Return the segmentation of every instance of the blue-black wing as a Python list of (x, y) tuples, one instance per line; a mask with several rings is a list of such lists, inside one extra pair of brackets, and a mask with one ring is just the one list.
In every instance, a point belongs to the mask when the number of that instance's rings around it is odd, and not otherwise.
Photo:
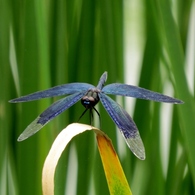
[(94, 88), (94, 86), (90, 84), (86, 83), (68, 83), (70, 84), (65, 84), (57, 86), (54, 87), (46, 90), (40, 91), (24, 96), (14, 99), (13, 99), (8, 102), (13, 103), (26, 102), (28, 101), (39, 100), (39, 99), (51, 97), (64, 95), (68, 95), (88, 90), (92, 88)]
[(170, 103), (179, 104), (183, 103), (182, 101), (165, 95), (155, 92), (142, 88), (135, 86), (124, 84), (117, 83), (113, 83), (113, 84), (106, 85), (101, 91), (107, 94), (117, 95), (126, 96), (143, 99), (147, 100), (151, 100), (159, 102), (163, 102)]
[(144, 146), (142, 141), (138, 130), (135, 123), (134, 122), (129, 115), (122, 107), (109, 97), (102, 93), (99, 93), (99, 97), (104, 107), (112, 119), (118, 127), (120, 130), (127, 144), (131, 150), (139, 159), (144, 160), (145, 158), (145, 151)]
[(26, 139), (31, 136), (37, 132), (45, 125), (51, 120), (70, 107), (77, 102), (85, 95), (86, 91), (82, 91), (84, 92), (80, 92), (73, 94), (61, 99), (54, 103), (42, 113), (26, 128), (20, 136), (19, 135), (18, 141), (22, 141)]

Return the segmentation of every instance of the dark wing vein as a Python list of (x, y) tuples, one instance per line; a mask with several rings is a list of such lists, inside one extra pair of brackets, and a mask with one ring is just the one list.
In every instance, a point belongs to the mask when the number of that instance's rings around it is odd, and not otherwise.
[(120, 130), (127, 144), (133, 153), (140, 159), (144, 160), (145, 158), (145, 151), (144, 146), (142, 141), (138, 130), (135, 123), (133, 121), (129, 115), (122, 107), (109, 97), (102, 93), (99, 93), (99, 96), (102, 103), (104, 107), (105, 108), (112, 119), (118, 127)]
[(94, 86), (90, 84), (86, 83), (71, 83), (67, 84), (56, 86), (52, 88), (46, 90), (40, 91), (24, 96), (14, 99), (13, 99), (8, 102), (12, 103), (25, 102), (29, 101), (38, 100), (44, 98), (53, 97), (55, 96), (68, 95), (88, 90), (92, 88), (94, 88)]
[(153, 101), (170, 103), (179, 104), (183, 103), (182, 101), (165, 95), (155, 92), (142, 88), (135, 86), (124, 84), (117, 83), (113, 83), (113, 84), (106, 85), (101, 91), (107, 94), (117, 95), (126, 96), (143, 99), (147, 100), (151, 100)]
[(22, 141), (26, 139), (31, 136), (37, 132), (45, 125), (51, 120), (70, 107), (81, 99), (86, 92), (86, 91), (82, 92), (79, 92), (61, 99), (54, 103), (49, 107), (34, 120), (23, 132), (20, 136), (19, 135), (18, 141)]

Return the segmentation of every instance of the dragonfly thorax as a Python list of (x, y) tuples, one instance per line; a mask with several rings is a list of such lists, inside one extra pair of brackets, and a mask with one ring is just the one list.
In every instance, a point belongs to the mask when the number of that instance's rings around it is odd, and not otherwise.
[(81, 100), (82, 105), (86, 108), (91, 108), (95, 106), (99, 101), (98, 92), (96, 91), (91, 90), (87, 92), (87, 93)]

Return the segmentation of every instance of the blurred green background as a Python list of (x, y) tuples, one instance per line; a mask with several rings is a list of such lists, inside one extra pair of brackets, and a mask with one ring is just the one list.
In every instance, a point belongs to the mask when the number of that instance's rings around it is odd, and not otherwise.
[[(0, 0), (0, 145), (0, 194), (41, 195), (41, 174), (44, 161), (53, 141), (59, 132), (70, 123), (76, 122), (84, 109), (79, 102), (52, 121), (36, 134), (23, 142), (17, 142), (18, 137), (28, 124), (32, 121), (57, 98), (51, 98), (33, 102), (18, 104), (9, 104), (8, 100), (40, 90), (43, 90), (56, 85), (73, 82), (86, 82), (97, 85), (100, 76), (104, 71), (108, 71), (108, 83), (118, 82), (131, 84), (176, 97), (184, 101), (183, 105), (170, 105), (128, 98), (116, 100), (131, 114), (139, 129), (146, 151), (146, 161), (141, 161), (134, 156), (125, 144), (114, 124), (102, 106), (97, 105), (101, 116), (101, 129), (106, 132), (112, 140), (120, 159), (133, 194), (140, 195), (148, 194), (152, 195), (171, 194), (195, 194), (195, 105), (194, 100), (195, 30), (195, 1), (189, 0), (170, 1), (166, 0), (108, 1), (77, 0), (43, 1), (34, 0), (30, 1), (22, 1)], [(94, 135), (89, 132), (75, 138), (64, 153), (60, 161), (55, 178), (55, 194), (77, 194), (81, 195), (92, 194), (109, 194)], [(89, 117), (87, 113), (80, 122), (89, 123)]]

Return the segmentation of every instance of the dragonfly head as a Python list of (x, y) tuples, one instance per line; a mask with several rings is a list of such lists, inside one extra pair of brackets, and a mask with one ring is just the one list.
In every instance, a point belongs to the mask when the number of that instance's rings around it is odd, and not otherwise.
[(99, 101), (98, 93), (95, 91), (88, 91), (87, 93), (81, 100), (82, 105), (86, 108), (91, 108), (95, 106)]

